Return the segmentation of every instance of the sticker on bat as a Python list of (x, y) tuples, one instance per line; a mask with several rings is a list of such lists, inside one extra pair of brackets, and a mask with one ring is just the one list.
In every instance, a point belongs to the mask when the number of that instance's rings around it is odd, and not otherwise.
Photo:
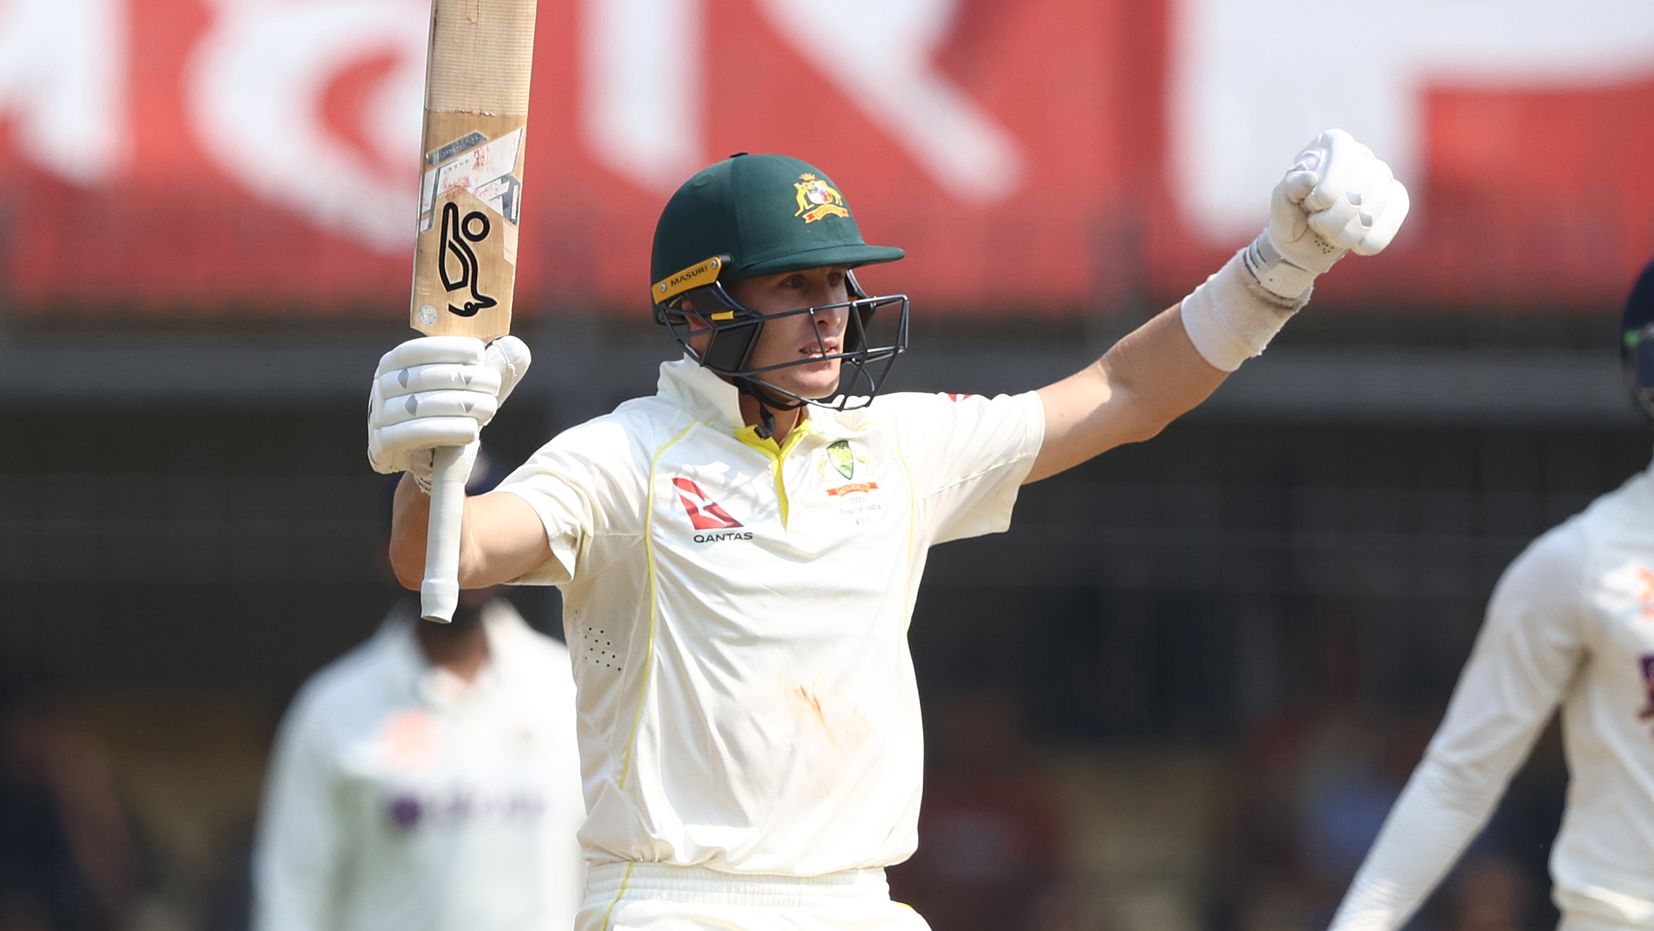
[[(473, 210), (462, 217), (457, 204), (450, 202), (443, 205), (441, 235), (443, 244), (441, 257), (438, 265), (441, 281), (450, 295), (448, 311), (457, 316), (468, 318), (476, 315), (479, 311), (495, 306), (497, 301), (479, 290), (479, 261), (470, 243), (481, 243), (489, 234), (492, 225), (484, 212)], [(457, 307), (452, 297), (455, 291), (467, 292)]]
[(428, 165), (435, 167), (463, 152), (475, 147), (487, 140), (481, 132), (471, 131), (461, 138), (454, 140), (427, 154), (425, 160)]
[(514, 225), (519, 222), (520, 184), (514, 176), (508, 175), (473, 189), (473, 194), (488, 207)]
[(476, 191), (490, 184), (513, 176), (516, 171), (522, 138), (522, 129), (517, 129), (487, 143), (464, 150), (459, 157), (442, 163), (426, 171), (421, 185), (420, 232), (428, 231), (434, 221), (434, 208), (444, 195), (456, 189)]

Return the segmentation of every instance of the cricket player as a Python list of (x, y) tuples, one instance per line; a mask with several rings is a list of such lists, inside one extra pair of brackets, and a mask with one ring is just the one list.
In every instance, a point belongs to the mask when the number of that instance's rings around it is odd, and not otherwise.
[[(1485, 823), (1512, 776), (1559, 704), (1570, 784), (1563, 821), (1549, 860), (1561, 931), (1654, 930), (1654, 469), (1648, 469), (1593, 502), (1586, 510), (1539, 537), (1508, 567), (1492, 593), (1485, 620), (1443, 720), (1335, 914), (1332, 927), (1341, 931), (1401, 928)], [(1651, 262), (1635, 285), (1623, 310), (1621, 362), (1640, 407), (1654, 419), (1654, 266)]]
[[(1265, 232), (1186, 298), (1130, 333), (1087, 368), (1034, 392), (995, 397), (879, 392), (881, 373), (906, 346), (908, 297), (866, 295), (854, 269), (903, 257), (902, 249), (864, 243), (848, 200), (824, 171), (788, 156), (736, 154), (691, 176), (663, 207), (654, 238), (650, 281), (655, 316), (684, 350), (661, 366), (658, 391), (554, 437), (499, 487), (466, 502), (460, 563), (462, 587), (508, 582), (561, 585), (580, 708), (581, 757), (589, 817), (581, 832), (589, 879), (578, 929), (925, 929), (924, 919), (890, 899), (883, 870), (913, 853), (922, 776), (920, 711), (906, 633), (930, 546), (1006, 529), (1019, 488), (1122, 444), (1147, 439), (1204, 399), (1308, 301), (1312, 280), (1350, 251), (1372, 254), (1386, 247), (1408, 211), (1407, 192), (1368, 148), (1336, 129), (1316, 137), (1276, 187)], [(383, 357), (370, 395), (369, 458), (378, 471), (411, 473), (399, 484), (392, 559), (404, 584), (417, 587), (424, 559), (431, 447), (471, 443), (529, 363), (521, 341), (415, 338)]]
[[(304, 685), (282, 721), (269, 770), (254, 853), (253, 931), (567, 931), (572, 925), (583, 887), (584, 865), (576, 834), (585, 814), (578, 769), (573, 683), (568, 652), (560, 642), (532, 630), (508, 602), (485, 589), (464, 592), (450, 625), (422, 624), (411, 598), (394, 608), (371, 639), (318, 672)], [(492, 488), (480, 456), (473, 475)]]

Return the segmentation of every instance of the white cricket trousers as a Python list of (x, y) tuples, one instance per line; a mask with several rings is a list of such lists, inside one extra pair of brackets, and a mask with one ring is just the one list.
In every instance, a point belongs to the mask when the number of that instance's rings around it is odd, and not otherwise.
[(929, 926), (911, 907), (892, 901), (883, 869), (868, 869), (811, 877), (749, 876), (698, 868), (650, 863), (588, 864), (587, 896), (576, 920), (576, 931), (930, 931)]

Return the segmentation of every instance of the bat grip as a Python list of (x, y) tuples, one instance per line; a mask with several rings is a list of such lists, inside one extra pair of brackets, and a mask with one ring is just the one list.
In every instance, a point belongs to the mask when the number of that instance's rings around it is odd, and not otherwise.
[(473, 461), (472, 447), (442, 447), (435, 450), (430, 501), (425, 570), (421, 588), (421, 617), (425, 620), (440, 623), (450, 623), (459, 599), (458, 568), (460, 537), (466, 495), (465, 487)]

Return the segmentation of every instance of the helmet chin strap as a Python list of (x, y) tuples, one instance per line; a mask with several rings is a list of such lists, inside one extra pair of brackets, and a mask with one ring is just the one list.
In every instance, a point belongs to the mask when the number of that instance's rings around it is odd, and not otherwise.
[(775, 432), (775, 424), (772, 409), (786, 411), (804, 407), (806, 402), (799, 400), (794, 400), (789, 403), (777, 400), (764, 390), (767, 386), (752, 376), (743, 376), (734, 379), (738, 392), (752, 396), (757, 403), (760, 415), (760, 421), (755, 431), (759, 439), (771, 439)]

